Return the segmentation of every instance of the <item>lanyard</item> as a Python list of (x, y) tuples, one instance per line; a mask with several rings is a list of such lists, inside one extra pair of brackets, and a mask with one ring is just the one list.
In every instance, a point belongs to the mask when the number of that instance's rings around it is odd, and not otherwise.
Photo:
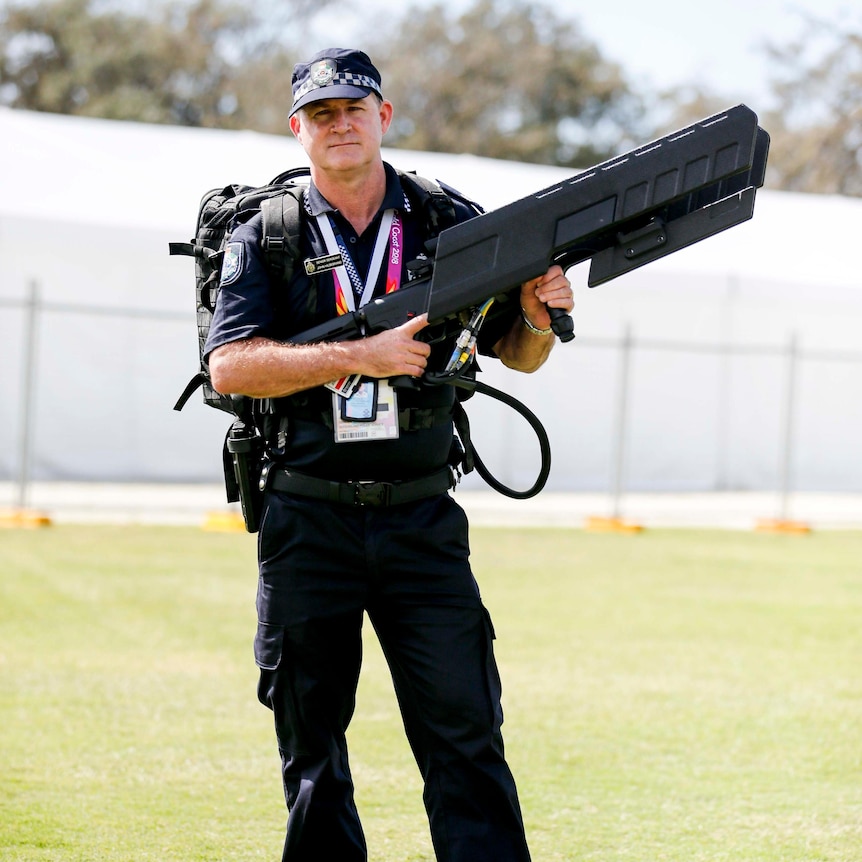
[(360, 308), (371, 299), (380, 273), (387, 245), (389, 249), (386, 284), (386, 294), (396, 290), (400, 287), (402, 254), (402, 224), (397, 210), (387, 208), (381, 221), (366, 279), (362, 281), (340, 233), (336, 234), (328, 213), (321, 213), (316, 217), (329, 254), (341, 254), (342, 264), (333, 271), (337, 310), (339, 315), (356, 310), (356, 297)]

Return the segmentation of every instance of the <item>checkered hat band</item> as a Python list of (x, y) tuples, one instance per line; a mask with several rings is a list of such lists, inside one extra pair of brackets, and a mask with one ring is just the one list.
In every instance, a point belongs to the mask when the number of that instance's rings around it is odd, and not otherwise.
[(300, 86), (294, 97), (294, 103), (314, 89), (318, 89), (322, 86), (327, 87), (341, 85), (349, 85), (368, 88), (382, 95), (380, 87), (376, 81), (371, 77), (345, 72), (337, 72), (329, 82), (323, 85), (317, 85), (310, 79)]

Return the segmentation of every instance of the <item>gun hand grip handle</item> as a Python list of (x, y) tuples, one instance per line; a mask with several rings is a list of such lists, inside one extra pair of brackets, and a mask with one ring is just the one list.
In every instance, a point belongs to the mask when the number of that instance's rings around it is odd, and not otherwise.
[(565, 343), (570, 341), (575, 338), (573, 321), (570, 315), (561, 309), (549, 306), (547, 309), (551, 320), (551, 327), (558, 338)]

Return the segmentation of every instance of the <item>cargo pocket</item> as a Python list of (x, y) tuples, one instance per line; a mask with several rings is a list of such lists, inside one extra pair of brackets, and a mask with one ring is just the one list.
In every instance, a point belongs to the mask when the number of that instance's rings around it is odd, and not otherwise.
[(254, 642), (254, 652), (256, 664), (261, 670), (270, 671), (277, 670), (281, 662), (283, 648), (284, 630), (283, 626), (259, 622)]
[(254, 642), (254, 651), (255, 661), (260, 671), (260, 676), (257, 693), (259, 701), (265, 706), (274, 710), (278, 680), (278, 671), (282, 658), (284, 635), (283, 627), (259, 622)]
[(273, 712), (278, 746), (283, 755), (289, 757), (299, 756), (307, 751), (303, 730), (303, 718), (296, 690), (295, 672), (289, 654), (285, 656), (285, 628), (281, 625), (259, 622), (254, 643), (255, 661), (261, 672), (258, 687), (258, 700)]
[(499, 732), (504, 720), (502, 705), (502, 683), (494, 654), (493, 643), (496, 638), (496, 633), (489, 613), (483, 604), (482, 608), (486, 635), (485, 656), (485, 666), (487, 693), (492, 713), (492, 719), (495, 732)]

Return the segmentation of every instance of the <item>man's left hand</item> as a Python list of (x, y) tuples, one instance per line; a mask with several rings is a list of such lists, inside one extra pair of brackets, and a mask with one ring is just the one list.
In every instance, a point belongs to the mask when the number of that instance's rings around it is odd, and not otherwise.
[(551, 326), (547, 306), (559, 308), (570, 314), (574, 307), (573, 291), (569, 280), (560, 265), (554, 265), (542, 276), (524, 283), (521, 287), (520, 302), (525, 314), (533, 325), (539, 329), (545, 329)]

